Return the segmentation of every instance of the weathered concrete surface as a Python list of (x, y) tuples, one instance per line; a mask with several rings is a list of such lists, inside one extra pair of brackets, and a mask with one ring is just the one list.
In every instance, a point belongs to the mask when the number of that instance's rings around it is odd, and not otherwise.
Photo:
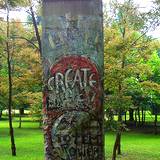
[(43, 78), (44, 82), (44, 96), (43, 100), (44, 110), (44, 123), (45, 145), (46, 160), (101, 160), (104, 158), (103, 151), (103, 91), (102, 87), (103, 79), (103, 49), (102, 14), (102, 4), (101, 0), (43, 0), (43, 64), (44, 74)]

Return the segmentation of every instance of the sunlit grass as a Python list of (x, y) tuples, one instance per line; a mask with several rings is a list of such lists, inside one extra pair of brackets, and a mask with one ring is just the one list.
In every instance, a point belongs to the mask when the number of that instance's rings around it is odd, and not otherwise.
[(39, 129), (39, 123), (30, 121), (31, 122), (24, 122), (22, 123), (22, 127), (20, 130), (18, 127), (18, 121), (14, 122), (15, 139), (16, 143), (17, 151), (17, 155), (16, 157), (12, 157), (11, 155), (10, 146), (10, 140), (9, 135), (8, 122), (6, 121), (0, 121), (0, 160), (23, 160), (43, 160), (44, 155), (43, 144), (43, 135), (41, 129)]
[[(44, 160), (44, 154), (43, 135), (42, 131), (39, 127), (39, 123), (37, 122), (33, 122), (31, 118), (29, 117), (25, 117), (23, 118), (24, 122), (22, 124), (22, 128), (20, 129), (18, 128), (19, 122), (18, 124), (18, 119), (17, 117), (12, 120), (14, 120), (15, 138), (17, 149), (17, 154), (16, 158), (11, 156), (10, 146), (10, 142), (8, 125), (8, 121), (6, 120), (0, 120), (0, 160)], [(160, 135), (149, 134), (145, 134), (132, 132), (126, 132), (128, 133), (123, 133), (122, 140), (122, 154), (123, 155), (119, 156), (117, 160), (160, 160)], [(107, 160), (111, 160), (111, 156), (114, 142), (115, 138), (115, 134), (111, 132), (107, 132), (105, 135), (105, 141), (106, 145), (105, 146), (106, 158)]]
[[(128, 133), (124, 133), (122, 137), (122, 155), (120, 156), (118, 156), (118, 160), (160, 160), (160, 135), (143, 134), (139, 133), (130, 132)], [(113, 133), (109, 133), (105, 135), (105, 141), (106, 145), (105, 147), (107, 160), (111, 160), (112, 149), (113, 147), (115, 137)]]

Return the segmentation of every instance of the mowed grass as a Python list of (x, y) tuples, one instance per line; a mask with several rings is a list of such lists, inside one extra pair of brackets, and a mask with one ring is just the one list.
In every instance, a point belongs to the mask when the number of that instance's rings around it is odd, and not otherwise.
[(17, 119), (13, 119), (15, 120), (13, 124), (14, 124), (15, 139), (17, 150), (17, 155), (16, 157), (12, 157), (11, 155), (10, 144), (9, 129), (8, 125), (8, 121), (1, 121), (0, 119), (0, 160), (44, 160), (43, 138), (42, 130), (40, 129), (39, 128), (39, 123), (30, 121), (30, 119), (25, 118), (25, 122), (22, 123), (22, 127), (20, 130), (18, 127), (18, 123)]
[[(149, 134), (145, 134), (132, 132), (122, 133), (122, 155), (120, 156), (118, 156), (117, 160), (160, 160), (160, 135)], [(105, 134), (105, 144), (106, 160), (111, 160), (112, 151), (114, 143), (115, 137), (116, 136), (112, 133), (110, 132)]]
[[(10, 146), (10, 142), (8, 122), (7, 120), (0, 120), (0, 160), (44, 160), (44, 153), (43, 134), (41, 129), (39, 129), (39, 123), (31, 121), (30, 117), (26, 118), (27, 117), (23, 118), (24, 122), (22, 123), (22, 127), (20, 130), (18, 127), (18, 119), (16, 118), (13, 119), (14, 128), (15, 134), (15, 138), (17, 150), (17, 156), (12, 158), (11, 153)], [(122, 140), (122, 155), (118, 156), (117, 160), (160, 160), (160, 135), (146, 134), (131, 132), (126, 132), (128, 133), (123, 133)], [(111, 160), (111, 156), (114, 142), (115, 138), (115, 134), (111, 132), (107, 132), (105, 135), (105, 144), (106, 160)]]

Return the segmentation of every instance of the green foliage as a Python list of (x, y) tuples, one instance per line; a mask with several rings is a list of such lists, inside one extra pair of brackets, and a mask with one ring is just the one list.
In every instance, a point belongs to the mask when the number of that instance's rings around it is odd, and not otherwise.
[[(110, 92), (113, 97), (115, 97), (115, 100), (119, 101), (120, 100), (116, 98), (118, 94), (124, 101), (123, 102), (123, 103), (120, 103), (122, 108), (126, 109), (125, 108), (130, 105), (125, 105), (125, 100), (126, 102), (130, 102), (132, 98), (133, 97), (131, 97), (127, 99), (123, 98), (126, 96), (131, 96), (135, 94), (142, 94), (144, 85), (142, 86), (143, 83), (149, 79), (152, 75), (152, 71), (150, 66), (146, 64), (147, 61), (152, 54), (152, 52), (156, 49), (154, 43), (150, 40), (147, 41), (147, 43), (148, 47), (145, 47), (146, 43), (146, 41), (145, 43), (146, 37), (139, 41), (139, 43), (131, 47), (131, 45), (137, 38), (135, 30), (127, 29), (127, 31), (125, 34), (125, 38), (122, 37), (119, 31), (117, 26), (113, 25), (113, 26), (106, 28), (105, 29), (105, 84), (105, 90)], [(112, 104), (112, 107), (115, 108), (117, 107), (117, 104)], [(107, 96), (112, 99), (110, 99), (112, 102), (113, 98), (110, 97), (112, 96)], [(106, 102), (110, 104), (108, 101)], [(124, 103), (124, 107), (122, 104)], [(118, 88), (121, 87), (121, 89)]]
[(128, 110), (128, 106), (129, 108), (132, 104), (131, 97), (129, 96), (123, 96), (122, 94), (122, 96), (111, 94), (113, 95), (107, 96), (106, 101), (106, 107), (108, 108), (112, 107), (110, 108), (112, 109), (116, 112), (115, 113), (117, 112), (118, 114), (119, 110), (126, 111)]
[[(22, 35), (26, 38), (31, 38), (31, 34), (33, 38), (33, 28), (27, 28), (20, 23), (12, 23), (11, 21), (10, 26), (10, 37), (9, 41), (11, 57), (12, 79), (13, 86), (13, 91), (12, 95), (13, 99), (13, 108), (18, 108), (18, 107), (22, 108), (25, 105), (37, 107), (39, 109), (37, 113), (38, 114), (40, 113), (41, 105), (41, 97), (42, 99), (41, 92), (42, 81), (41, 78), (42, 77), (40, 59), (38, 51), (36, 50), (25, 39), (15, 37), (22, 37)], [(0, 96), (0, 100), (2, 100), (1, 105), (2, 106), (6, 107), (8, 102), (8, 76), (7, 63), (7, 59), (5, 51), (5, 38), (2, 42), (2, 50), (0, 53), (0, 63), (0, 88), (1, 92)], [(2, 37), (6, 36), (4, 23), (3, 22), (3, 27), (0, 31)], [(34, 43), (34, 39), (32, 42)]]
[(151, 59), (148, 61), (148, 65), (151, 67), (153, 74), (151, 78), (151, 80), (160, 84), (160, 58), (157, 52), (154, 52), (152, 56), (151, 55)]
[(118, 24), (120, 32), (125, 35), (126, 27), (130, 28), (134, 30), (138, 30), (142, 29), (145, 23), (145, 14), (141, 13), (138, 8), (134, 3), (134, 0), (125, 0), (123, 1), (125, 2), (121, 3), (116, 0), (112, 1), (111, 0), (110, 8), (111, 6), (111, 10), (114, 14), (112, 18), (113, 18), (113, 22)]
[(159, 41), (155, 40), (148, 36), (142, 31), (146, 28), (146, 18), (148, 15), (148, 13), (141, 14), (138, 10), (137, 6), (134, 5), (133, 1), (126, 0), (121, 4), (116, 1), (112, 3), (112, 13), (107, 15), (111, 15), (112, 17), (110, 21), (105, 21), (109, 24), (105, 24), (104, 31), (104, 66), (105, 68), (104, 87), (106, 95), (105, 100), (106, 104), (105, 105), (107, 120), (109, 121), (113, 121), (113, 115), (116, 114), (121, 115), (125, 112), (130, 108), (137, 109), (138, 107), (151, 108), (151, 103), (158, 104), (158, 100), (160, 88), (158, 81), (159, 79), (159, 58), (157, 53), (159, 46)]
[(0, 8), (3, 9), (7, 7), (7, 5), (11, 8), (15, 8), (21, 6), (27, 6), (29, 4), (28, 0), (0, 0)]

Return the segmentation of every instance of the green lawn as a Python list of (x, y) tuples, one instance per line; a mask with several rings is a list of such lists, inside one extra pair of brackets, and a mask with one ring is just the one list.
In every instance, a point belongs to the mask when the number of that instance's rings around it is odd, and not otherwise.
[(15, 134), (15, 138), (17, 149), (17, 156), (15, 157), (14, 158), (10, 156), (10, 143), (8, 127), (8, 122), (6, 121), (0, 121), (0, 160), (23, 160), (44, 160), (43, 155), (44, 157), (43, 142), (43, 137), (42, 132), (39, 128), (38, 130), (39, 124), (40, 123), (29, 121), (28, 122), (26, 118), (24, 119), (27, 121), (22, 123), (22, 127), (20, 130), (18, 127), (18, 122), (14, 122)]
[[(143, 134), (139, 133), (129, 132), (128, 133), (124, 133), (122, 137), (122, 156), (120, 156), (116, 159), (121, 160), (160, 160), (160, 135)], [(106, 133), (105, 138), (105, 142), (106, 144), (105, 148), (107, 160), (111, 160), (112, 149), (113, 147), (115, 137), (113, 133)]]
[[(18, 129), (18, 123), (17, 118), (14, 118), (14, 124), (16, 140), (17, 152), (17, 156), (13, 158), (10, 154), (10, 143), (8, 127), (8, 121), (3, 120), (0, 120), (0, 160), (33, 160), (44, 160), (43, 141), (43, 136), (42, 132), (39, 128), (38, 130), (39, 124), (39, 123), (30, 121), (30, 118), (24, 118), (22, 119), (26, 121), (22, 123), (22, 129)], [(118, 157), (118, 160), (160, 160), (160, 135), (157, 136), (149, 134), (143, 134), (131, 132), (127, 132), (129, 133), (124, 133), (122, 139), (122, 149), (123, 155)], [(105, 148), (106, 154), (106, 158), (107, 160), (111, 160), (111, 156), (115, 135), (114, 137), (114, 133), (108, 132), (110, 133), (106, 133), (105, 138), (106, 145)]]

